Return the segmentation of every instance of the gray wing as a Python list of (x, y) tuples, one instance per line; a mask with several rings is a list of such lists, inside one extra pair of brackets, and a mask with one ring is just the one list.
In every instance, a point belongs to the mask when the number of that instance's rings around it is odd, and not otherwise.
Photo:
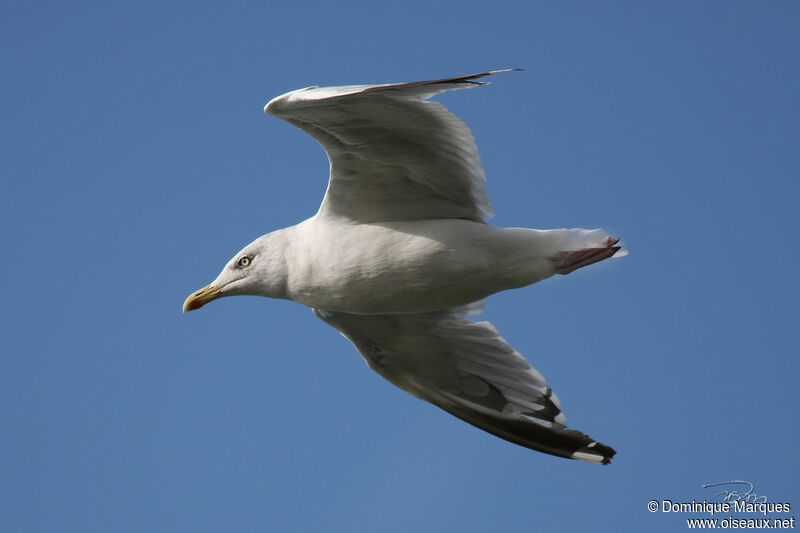
[(503, 71), (494, 71), (460, 77), (429, 81), (379, 85), (359, 85), (321, 88), (313, 87), (289, 92), (270, 101), (264, 111), (281, 118), (312, 135), (326, 150), (331, 165), (328, 188), (319, 213), (347, 217), (362, 223), (393, 220), (414, 220), (434, 218), (460, 218), (483, 221), (493, 215), (485, 189), (485, 176), (473, 134), (463, 122), (439, 103), (425, 100), (444, 91), (475, 87), (487, 83), (475, 80)]
[(608, 464), (615, 453), (613, 449), (576, 430), (566, 429), (566, 419), (560, 409), (559, 401), (540, 373), (503, 339), (491, 322), (470, 322), (459, 309), (416, 314), (360, 315), (314, 309), (316, 315), (337, 329), (354, 344), (371, 368), (398, 387), (449, 412), (464, 421), (509, 441), (538, 451), (563, 457)]

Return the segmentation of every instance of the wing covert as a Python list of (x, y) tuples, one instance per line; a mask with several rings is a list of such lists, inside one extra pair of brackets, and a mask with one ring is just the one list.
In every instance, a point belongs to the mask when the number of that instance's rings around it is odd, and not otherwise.
[(422, 82), (301, 89), (275, 98), (265, 107), (265, 111), (289, 122), (313, 136), (326, 150), (330, 163), (330, 180), (320, 210), (321, 215), (344, 216), (363, 223), (393, 220), (415, 220), (433, 218), (463, 218), (482, 222), (491, 217), (492, 211), (485, 188), (485, 176), (475, 140), (469, 128), (441, 104), (425, 100), (442, 92), (486, 84), (478, 79), (501, 71), (494, 71), (467, 76)]

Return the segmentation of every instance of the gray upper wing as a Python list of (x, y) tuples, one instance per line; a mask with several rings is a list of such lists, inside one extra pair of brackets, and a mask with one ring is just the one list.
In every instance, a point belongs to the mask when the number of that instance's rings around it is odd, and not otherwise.
[(312, 135), (325, 149), (331, 164), (328, 188), (319, 213), (347, 217), (362, 223), (392, 220), (414, 220), (432, 218), (461, 218), (484, 222), (493, 213), (485, 189), (485, 176), (473, 134), (462, 121), (440, 104), (425, 100), (441, 92), (483, 85), (478, 79), (501, 71), (495, 71), (460, 77), (421, 82), (300, 89), (278, 97), (267, 104), (265, 111), (283, 119)]
[(566, 429), (566, 420), (560, 409), (559, 401), (539, 372), (503, 339), (490, 322), (471, 322), (460, 311), (448, 310), (416, 314), (374, 315), (359, 315), (314, 309), (317, 316), (337, 329), (354, 344), (372, 369), (397, 386), (443, 409), (469, 423), (509, 441), (536, 450), (558, 456), (608, 464), (615, 453), (613, 449), (576, 430)]

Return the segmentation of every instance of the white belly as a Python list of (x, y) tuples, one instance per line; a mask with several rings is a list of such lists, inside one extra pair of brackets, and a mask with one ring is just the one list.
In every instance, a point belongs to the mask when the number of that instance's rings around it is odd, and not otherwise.
[(528, 284), (552, 275), (553, 269), (549, 260), (550, 246), (545, 254), (536, 253), (537, 241), (551, 232), (519, 229), (504, 229), (459, 219), (442, 219), (423, 221), (370, 224), (349, 224), (337, 220), (312, 218), (303, 223), (304, 242), (290, 249), (292, 269), (288, 274), (287, 287), (289, 298), (310, 307), (360, 313), (416, 312), (439, 309), (467, 304), (499, 291)]

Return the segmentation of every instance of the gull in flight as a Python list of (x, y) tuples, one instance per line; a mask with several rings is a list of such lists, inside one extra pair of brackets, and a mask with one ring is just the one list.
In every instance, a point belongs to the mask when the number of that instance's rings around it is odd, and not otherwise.
[(486, 223), (493, 213), (485, 189), (485, 176), (475, 141), (468, 127), (442, 105), (428, 100), (439, 93), (484, 85), (482, 78), (505, 71), (494, 71), (453, 78), (409, 83), (304, 88), (280, 96), (267, 103), (265, 112), (285, 120), (313, 136), (325, 148), (331, 165), (327, 190), (317, 214), (297, 225), (271, 232), (253, 241), (231, 259), (212, 283), (188, 296), (182, 308), (185, 313), (220, 297), (245, 294), (292, 300), (305, 305), (352, 342), (372, 369), (400, 388), (477, 427), (516, 444), (556, 456), (608, 464), (615, 453), (614, 449), (568, 427), (558, 399), (541, 374), (504, 340), (492, 323), (471, 321), (467, 316), (480, 313), (487, 297), (500, 291), (527, 286), (556, 274), (564, 274), (626, 252), (603, 230), (499, 228)]

